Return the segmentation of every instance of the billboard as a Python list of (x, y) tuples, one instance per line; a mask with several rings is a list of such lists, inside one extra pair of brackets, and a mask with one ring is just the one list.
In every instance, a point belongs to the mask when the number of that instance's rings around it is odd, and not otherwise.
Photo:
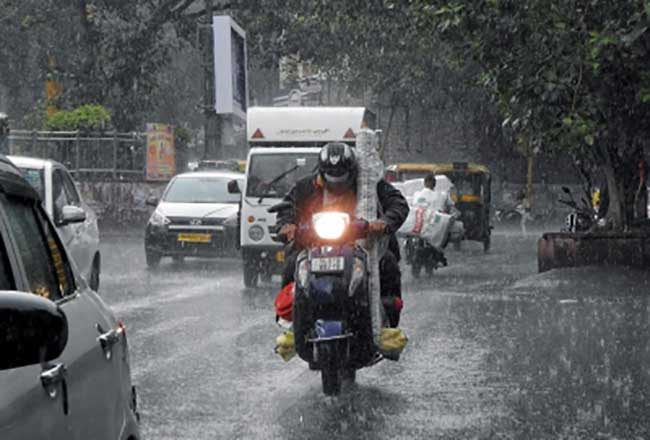
[(213, 32), (215, 91), (215, 111), (219, 114), (233, 114), (245, 120), (248, 105), (248, 92), (246, 35), (242, 28), (228, 16), (214, 16), (212, 26)]
[(146, 165), (146, 179), (151, 181), (170, 180), (175, 174), (175, 149), (173, 127), (172, 125), (155, 123), (146, 123), (147, 148)]

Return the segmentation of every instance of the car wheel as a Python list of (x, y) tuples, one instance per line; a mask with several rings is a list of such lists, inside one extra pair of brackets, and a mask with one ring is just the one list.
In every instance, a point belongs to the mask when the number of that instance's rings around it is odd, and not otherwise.
[(243, 272), (244, 279), (244, 283), (245, 287), (249, 288), (253, 288), (257, 286), (258, 278), (258, 272), (257, 267), (249, 262), (244, 261)]
[(149, 269), (150, 268), (154, 268), (158, 267), (159, 264), (162, 257), (160, 253), (153, 251), (146, 250), (146, 263)]
[(96, 292), (98, 291), (100, 284), (100, 258), (98, 254), (94, 259), (89, 280), (89, 284), (90, 288)]
[(487, 253), (490, 251), (491, 243), (491, 239), (489, 234), (486, 238), (484, 238), (483, 244), (484, 252)]

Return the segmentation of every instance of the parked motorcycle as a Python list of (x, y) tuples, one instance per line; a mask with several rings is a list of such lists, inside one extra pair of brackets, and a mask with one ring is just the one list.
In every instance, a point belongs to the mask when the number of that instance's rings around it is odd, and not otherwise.
[[(366, 238), (368, 231), (368, 221), (353, 219), (347, 214), (340, 212), (321, 212), (314, 214), (310, 223), (298, 225), (295, 237), (296, 242), (304, 249), (296, 259), (295, 280), (295, 290), (293, 302), (293, 329), (296, 353), (313, 369), (321, 372), (323, 392), (327, 395), (335, 395), (340, 392), (342, 379), (354, 380), (357, 369), (370, 366), (382, 360), (382, 356), (373, 339), (368, 255), (363, 247), (356, 244), (356, 240)], [(290, 204), (284, 202), (269, 208), (269, 212), (277, 212), (290, 208)]]
[(569, 198), (568, 200), (564, 199), (559, 199), (558, 202), (572, 208), (573, 212), (567, 215), (564, 226), (562, 229), (563, 232), (571, 232), (571, 233), (588, 231), (601, 221), (596, 210), (589, 201), (588, 201), (583, 197), (578, 203), (575, 199), (571, 191), (568, 187), (563, 186), (562, 190)]
[(407, 264), (411, 266), (411, 272), (414, 278), (419, 278), (423, 268), (428, 276), (432, 276), (434, 271), (439, 267), (447, 266), (447, 260), (442, 250), (431, 245), (428, 241), (418, 237), (407, 237), (405, 243), (405, 259)]

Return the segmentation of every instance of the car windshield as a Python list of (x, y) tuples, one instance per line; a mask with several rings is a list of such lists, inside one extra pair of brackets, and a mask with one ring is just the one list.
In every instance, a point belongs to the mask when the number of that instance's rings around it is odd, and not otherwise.
[(26, 179), (37, 192), (41, 199), (44, 200), (44, 178), (42, 169), (26, 168), (20, 168), (23, 174)]
[[(227, 177), (197, 177), (179, 177), (172, 181), (163, 198), (164, 202), (177, 203), (238, 203), (240, 196), (237, 194), (230, 194), (227, 187), (228, 183), (233, 178)], [(238, 179), (241, 187), (243, 179)]]
[[(246, 196), (253, 197), (283, 197), (299, 179), (314, 173), (317, 168), (318, 162), (318, 153), (279, 153), (277, 154), (260, 154), (251, 156), (251, 160), (246, 188)], [(284, 172), (286, 175), (282, 176)]]

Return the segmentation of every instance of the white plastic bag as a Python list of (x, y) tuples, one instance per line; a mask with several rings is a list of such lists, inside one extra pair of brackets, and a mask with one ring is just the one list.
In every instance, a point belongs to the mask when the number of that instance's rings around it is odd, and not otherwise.
[(418, 237), (423, 239), (433, 246), (439, 248), (445, 243), (449, 233), (452, 222), (452, 216), (444, 213), (423, 207), (412, 207), (406, 220), (398, 232), (401, 235)]

